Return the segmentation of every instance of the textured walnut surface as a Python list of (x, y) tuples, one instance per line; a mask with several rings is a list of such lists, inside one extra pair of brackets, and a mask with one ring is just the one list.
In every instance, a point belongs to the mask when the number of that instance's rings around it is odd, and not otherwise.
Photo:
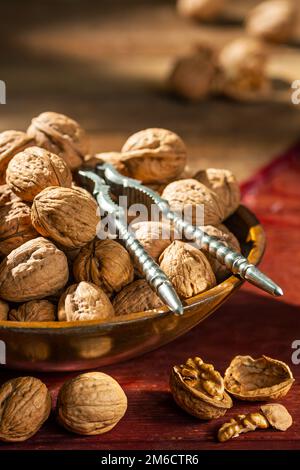
[(169, 278), (175, 288), (178, 295), (182, 298), (188, 298), (210, 289), (216, 285), (216, 279), (211, 266), (205, 255), (197, 248), (187, 243), (177, 240), (175, 240), (162, 254), (159, 259), (160, 266)]
[(8, 300), (16, 302), (22, 302), (37, 299), (41, 299), (47, 296), (56, 294), (67, 282), (69, 275), (67, 259), (63, 252), (59, 250), (52, 242), (41, 237), (39, 237), (25, 243), (10, 253), (0, 264), (0, 295), (4, 300)]
[(15, 194), (23, 200), (28, 201), (32, 201), (36, 195), (44, 189), (50, 186), (59, 186), (70, 187), (72, 182), (72, 175), (65, 161), (60, 157), (44, 149), (37, 147), (30, 147), (19, 153), (13, 157), (8, 166), (6, 174), (6, 180), (8, 185)]
[(49, 416), (51, 408), (51, 398), (47, 388), (40, 380), (32, 377), (21, 377), (7, 381), (0, 388), (0, 440), (4, 441), (13, 442), (23, 441), (28, 439), (36, 433)]
[(53, 187), (45, 189), (36, 196), (33, 202), (31, 215), (33, 225), (40, 234), (51, 239), (68, 248), (77, 248), (82, 246), (94, 239), (99, 219), (97, 212), (98, 207), (94, 199), (84, 190), (71, 188)]
[(29, 146), (34, 145), (33, 139), (25, 133), (20, 131), (12, 130), (8, 130), (0, 133), (0, 184), (4, 184), (6, 179), (6, 170), (9, 163), (12, 158), (19, 152), (20, 152)]
[(57, 404), (57, 416), (58, 422), (71, 432), (86, 435), (91, 435), (102, 434), (112, 429), (120, 420), (125, 414), (127, 407), (127, 397), (118, 382), (108, 375), (100, 372), (90, 372), (78, 376), (65, 383), (59, 392)]
[(30, 126), (27, 131), (28, 136), (34, 139), (37, 145), (46, 149), (60, 156), (64, 159), (71, 170), (73, 170), (81, 166), (84, 158), (88, 153), (89, 149), (88, 140), (85, 132), (77, 122), (65, 115), (54, 112), (45, 112), (34, 118), (33, 118)]
[(46, 300), (35, 300), (24, 303), (17, 308), (10, 310), (8, 319), (12, 321), (29, 322), (44, 322), (55, 321), (56, 317), (56, 309), (54, 305), (50, 301)]
[(163, 303), (154, 291), (153, 291), (145, 279), (140, 279), (128, 285), (119, 292), (116, 296), (113, 302), (114, 309), (117, 316), (121, 315), (125, 315), (130, 313), (141, 312), (159, 308), (165, 305)]

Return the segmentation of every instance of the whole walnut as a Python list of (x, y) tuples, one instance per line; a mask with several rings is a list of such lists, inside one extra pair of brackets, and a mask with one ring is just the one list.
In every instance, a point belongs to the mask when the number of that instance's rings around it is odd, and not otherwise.
[(8, 319), (9, 305), (7, 303), (0, 299), (0, 321), (6, 321)]
[(7, 203), (8, 202), (10, 202), (15, 199), (19, 199), (17, 197), (11, 190), (7, 184), (3, 184), (5, 185), (0, 185), (0, 207)]
[(138, 132), (129, 137), (122, 148), (122, 152), (120, 156), (120, 161), (124, 166), (125, 173), (126, 175), (139, 180), (145, 183), (157, 183), (169, 181), (179, 176), (182, 172), (186, 164), (187, 154), (185, 145), (179, 136), (173, 132), (165, 129), (154, 128), (150, 128)]
[(0, 440), (8, 442), (18, 442), (27, 440), (37, 432), (49, 416), (51, 409), (51, 399), (50, 394), (45, 384), (38, 379), (33, 377), (20, 377), (5, 382), (0, 388)]
[(0, 254), (6, 256), (13, 250), (17, 248), (26, 242), (39, 236), (39, 235), (34, 228), (31, 221), (31, 209), (27, 204), (17, 199), (0, 206)]
[(33, 118), (30, 126), (27, 131), (28, 136), (34, 139), (37, 145), (46, 149), (63, 158), (71, 170), (79, 168), (82, 164), (84, 156), (88, 154), (89, 148), (88, 140), (85, 132), (77, 122), (65, 115), (54, 112), (44, 112), (37, 117)]
[(157, 295), (151, 288), (145, 279), (141, 279), (131, 283), (121, 290), (116, 296), (113, 302), (114, 307), (116, 316), (124, 315), (139, 312), (143, 312), (148, 310), (157, 309), (162, 307), (165, 305), (163, 303)]
[(179, 240), (175, 240), (161, 255), (159, 261), (161, 269), (166, 273), (174, 287), (178, 295), (182, 298), (188, 298), (210, 289), (216, 285), (216, 279), (211, 266), (205, 255), (198, 249), (189, 244)]
[(232, 98), (239, 100), (250, 100), (261, 96), (265, 96), (269, 94), (271, 90), (271, 82), (267, 75), (266, 69), (268, 58), (268, 53), (263, 42), (253, 38), (243, 37), (234, 40), (223, 47), (220, 52), (218, 58), (218, 72), (215, 84), (216, 90)]
[(162, 252), (171, 244), (173, 237), (173, 229), (169, 224), (165, 222), (151, 221), (145, 221), (143, 222), (137, 222), (132, 224), (131, 228), (135, 235), (135, 236), (141, 243), (150, 256), (156, 261), (157, 261)]
[(8, 166), (6, 174), (6, 180), (8, 185), (15, 194), (21, 199), (27, 201), (32, 201), (36, 195), (49, 186), (57, 186), (70, 187), (72, 182), (72, 177), (70, 169), (62, 158), (44, 149), (37, 147), (30, 147), (19, 153), (13, 157)]
[[(228, 247), (239, 253), (241, 252), (241, 248), (239, 242), (233, 233), (224, 225), (221, 224), (216, 227), (210, 225), (201, 227), (202, 230), (209, 235), (216, 237)], [(207, 252), (203, 251), (210, 263), (217, 280), (219, 282), (223, 280), (227, 277), (230, 273), (224, 264), (221, 263), (218, 259)]]
[(84, 281), (91, 282), (102, 288), (109, 297), (115, 292), (119, 292), (123, 287), (133, 281), (134, 273), (133, 265), (130, 256), (126, 249), (117, 242), (113, 240), (101, 240), (95, 239), (87, 245), (83, 247), (74, 262), (73, 269), (74, 277), (77, 282)]
[(250, 11), (246, 20), (246, 29), (249, 34), (267, 41), (278, 42), (278, 43), (288, 41), (294, 34), (297, 21), (297, 11), (295, 5), (290, 0), (268, 0), (259, 4)]
[(98, 207), (94, 199), (84, 191), (72, 188), (54, 187), (49, 187), (40, 192), (34, 199), (31, 211), (32, 224), (39, 233), (44, 236), (52, 239), (59, 244), (68, 248), (76, 248), (81, 247), (93, 240), (96, 235), (97, 225), (100, 219), (97, 214)]
[(180, 15), (185, 17), (194, 19), (199, 20), (211, 20), (217, 18), (222, 12), (224, 6), (227, 0), (177, 0), (177, 9)]
[(59, 391), (56, 410), (58, 423), (71, 432), (84, 435), (93, 435), (102, 434), (111, 430), (120, 420), (124, 415), (127, 409), (127, 397), (118, 382), (108, 375), (100, 372), (89, 372), (78, 376), (66, 382)]
[(17, 308), (10, 310), (9, 314), (8, 319), (12, 321), (29, 322), (46, 322), (55, 321), (56, 317), (56, 309), (54, 305), (50, 301), (46, 300), (34, 300), (25, 303), (21, 305)]
[(240, 204), (240, 191), (238, 183), (234, 175), (230, 170), (222, 169), (209, 168), (205, 170), (198, 171), (193, 178), (208, 187), (212, 190), (220, 197), (223, 202), (225, 213), (225, 218), (234, 213)]
[(172, 68), (168, 81), (169, 88), (179, 96), (191, 101), (197, 101), (208, 97), (211, 91), (211, 87), (216, 70), (215, 54), (212, 48), (208, 46), (199, 44), (196, 50), (184, 56), (177, 58)]
[(225, 217), (225, 207), (222, 200), (216, 193), (206, 186), (195, 179), (186, 179), (175, 181), (167, 185), (162, 194), (162, 198), (167, 200), (170, 206), (171, 210), (178, 212), (189, 222), (191, 222), (196, 225), (215, 225), (221, 223)]
[(69, 275), (67, 259), (64, 253), (58, 249), (53, 243), (46, 239), (39, 237), (25, 243), (10, 253), (0, 264), (0, 297), (6, 300), (17, 302), (23, 302), (36, 299), (41, 299), (55, 294), (66, 285)]
[(34, 144), (34, 140), (25, 133), (20, 131), (12, 130), (8, 130), (0, 133), (0, 185), (4, 184), (6, 179), (6, 170), (9, 163), (12, 158), (18, 153), (22, 151), (26, 148)]
[(74, 284), (68, 287), (67, 289), (60, 298), (58, 308), (58, 321), (75, 321), (98, 320), (105, 320), (114, 316), (114, 309), (108, 297), (102, 289), (94, 284), (82, 281), (78, 284)]

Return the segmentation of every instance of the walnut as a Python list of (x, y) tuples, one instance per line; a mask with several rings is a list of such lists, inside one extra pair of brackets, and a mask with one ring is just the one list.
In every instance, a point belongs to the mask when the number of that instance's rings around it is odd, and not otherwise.
[(224, 442), (234, 437), (238, 437), (240, 434), (244, 433), (258, 429), (267, 429), (269, 426), (269, 422), (263, 414), (259, 412), (255, 412), (245, 415), (239, 415), (235, 418), (233, 418), (228, 422), (222, 425), (218, 432), (218, 439), (220, 442)]
[(198, 249), (189, 244), (179, 240), (175, 240), (162, 254), (159, 259), (160, 266), (169, 278), (175, 288), (178, 295), (182, 298), (188, 298), (210, 289), (216, 285), (216, 279), (209, 262), (205, 255)]
[(278, 430), (285, 431), (292, 425), (293, 421), (291, 416), (288, 411), (283, 405), (276, 403), (269, 404), (261, 405), (260, 410), (267, 419), (272, 427)]
[(98, 206), (93, 198), (84, 191), (72, 188), (52, 187), (45, 189), (38, 194), (33, 201), (31, 217), (33, 225), (38, 232), (42, 235), (50, 238), (61, 245), (70, 248), (75, 248), (82, 247), (96, 236), (96, 231), (99, 220), (97, 213)]
[[(228, 247), (235, 251), (239, 253), (241, 252), (241, 248), (239, 242), (233, 233), (224, 225), (221, 224), (215, 227), (211, 225), (200, 227), (204, 232), (211, 236), (216, 237)], [(208, 252), (203, 250), (203, 252), (209, 261), (218, 282), (222, 281), (229, 275), (232, 273), (226, 268), (226, 266)]]
[(17, 199), (16, 199), (3, 205), (0, 209), (0, 254), (7, 255), (13, 250), (20, 246), (24, 243), (39, 236), (39, 235), (31, 224), (31, 211), (29, 206), (23, 202)]
[(8, 442), (13, 442), (24, 441), (28, 439), (36, 433), (49, 416), (51, 409), (51, 398), (48, 390), (45, 384), (38, 379), (33, 377), (20, 377), (5, 382), (0, 388), (0, 440)]
[(6, 321), (8, 319), (9, 305), (7, 303), (0, 299), (0, 321)]
[(288, 0), (269, 0), (261, 3), (255, 7), (250, 11), (246, 20), (246, 28), (248, 33), (253, 36), (266, 40), (274, 42), (284, 42), (290, 39), (294, 34), (297, 21), (297, 11), (294, 4)]
[(75, 260), (73, 267), (74, 277), (77, 282), (84, 281), (91, 282), (102, 288), (109, 297), (115, 292), (119, 292), (126, 285), (133, 281), (134, 273), (133, 265), (129, 254), (126, 249), (117, 242), (113, 240), (99, 240), (95, 239), (86, 246), (82, 248)]
[(188, 413), (200, 419), (206, 420), (219, 418), (225, 414), (227, 410), (232, 407), (232, 401), (230, 397), (224, 390), (224, 382), (219, 372), (214, 369), (213, 365), (204, 363), (201, 358), (196, 357), (187, 359), (185, 364), (173, 367), (170, 378), (170, 389), (176, 403), (184, 410)]
[(157, 262), (159, 257), (162, 253), (171, 243), (173, 239), (173, 230), (168, 223), (153, 221), (146, 221), (142, 222), (137, 222), (132, 224), (131, 228), (135, 235), (135, 236), (141, 243), (150, 256)]
[(0, 264), (0, 296), (5, 300), (16, 302), (23, 302), (36, 299), (41, 299), (48, 296), (56, 294), (66, 283), (69, 276), (67, 258), (52, 242), (41, 237), (39, 237), (25, 243), (10, 253)]
[(27, 322), (46, 322), (55, 321), (56, 317), (56, 308), (52, 303), (47, 300), (34, 300), (25, 303), (21, 305), (18, 308), (10, 310), (8, 319), (12, 321)]
[(179, 212), (181, 216), (184, 216), (187, 221), (191, 222), (195, 225), (216, 225), (222, 222), (225, 217), (225, 209), (223, 202), (215, 192), (208, 188), (203, 184), (194, 179), (184, 179), (182, 180), (175, 181), (167, 185), (162, 194), (162, 198), (166, 199), (169, 203), (171, 210)]
[(124, 315), (132, 313), (142, 312), (155, 309), (159, 309), (165, 305), (163, 303), (157, 295), (151, 288), (145, 279), (141, 279), (135, 281), (128, 285), (119, 292), (114, 299), (113, 304), (115, 311), (116, 316)]
[(227, 0), (177, 0), (177, 10), (181, 16), (198, 20), (211, 20), (217, 18), (222, 12), (224, 6)]
[(34, 144), (34, 140), (25, 133), (20, 131), (11, 130), (0, 133), (0, 185), (4, 184), (6, 179), (6, 170), (8, 165), (10, 161), (17, 153)]
[(95, 168), (98, 164), (107, 163), (112, 164), (116, 169), (119, 172), (128, 177), (128, 173), (125, 165), (122, 161), (122, 153), (118, 152), (104, 152), (102, 153), (98, 153), (89, 157), (89, 158), (85, 160), (84, 165), (85, 166), (89, 168)]
[(126, 412), (127, 408), (127, 398), (123, 390), (117, 381), (110, 376), (100, 372), (89, 372), (78, 376), (64, 383), (58, 394), (57, 405), (56, 410), (58, 423), (71, 432), (84, 435), (94, 435), (106, 433), (112, 429), (119, 422)]
[(215, 54), (212, 48), (208, 46), (199, 44), (196, 50), (188, 54), (178, 58), (173, 65), (168, 81), (169, 88), (179, 96), (192, 101), (197, 101), (208, 97), (211, 91), (211, 85), (216, 71), (215, 58)]
[(105, 320), (114, 316), (114, 309), (108, 297), (102, 289), (94, 284), (82, 281), (78, 284), (74, 284), (68, 287), (66, 291), (62, 295), (59, 301), (58, 310), (58, 321), (75, 321), (98, 320)]
[(218, 68), (219, 70), (215, 85), (216, 90), (234, 99), (241, 100), (250, 100), (262, 96), (267, 96), (271, 90), (271, 83), (266, 74), (266, 69), (268, 58), (268, 54), (264, 43), (254, 38), (243, 37), (234, 40), (229, 43), (220, 51), (218, 59)]
[(230, 170), (222, 169), (209, 168), (207, 169), (198, 171), (193, 178), (195, 179), (209, 188), (213, 191), (220, 197), (223, 202), (225, 214), (225, 219), (229, 216), (234, 213), (240, 204), (240, 191), (238, 183), (235, 176)]
[(236, 356), (232, 361), (230, 365), (226, 370), (224, 379), (227, 392), (239, 399), (251, 401), (268, 401), (271, 399), (278, 399), (286, 395), (291, 387), (294, 381), (293, 375), (288, 365), (283, 362), (264, 356), (258, 359), (254, 359), (250, 356)]
[(36, 195), (49, 186), (57, 186), (70, 187), (72, 182), (72, 175), (65, 161), (60, 157), (44, 149), (37, 147), (30, 147), (19, 153), (13, 157), (8, 166), (6, 174), (6, 179), (7, 183), (13, 192), (20, 198), (25, 201), (32, 201)]
[(30, 126), (27, 131), (28, 136), (34, 139), (37, 145), (46, 149), (53, 153), (58, 155), (63, 158), (71, 170), (78, 168), (82, 165), (84, 156), (88, 154), (89, 148), (87, 137), (84, 131), (77, 122), (67, 116), (53, 112), (44, 112), (37, 117), (33, 118)]
[(15, 199), (19, 199), (17, 197), (11, 190), (7, 184), (5, 184), (0, 186), (0, 207), (9, 202)]

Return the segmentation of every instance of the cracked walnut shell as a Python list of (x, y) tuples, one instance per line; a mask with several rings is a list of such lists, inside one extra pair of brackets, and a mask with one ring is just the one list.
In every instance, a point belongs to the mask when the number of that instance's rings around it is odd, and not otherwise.
[(70, 170), (64, 160), (60, 157), (44, 149), (37, 147), (30, 147), (19, 153), (13, 157), (8, 166), (6, 174), (6, 181), (11, 190), (21, 199), (25, 201), (32, 201), (36, 195), (46, 188), (52, 186), (56, 186), (71, 187), (72, 177)]
[(292, 425), (293, 421), (291, 416), (288, 411), (283, 405), (276, 403), (269, 404), (261, 405), (260, 409), (263, 414), (267, 419), (271, 426), (276, 429), (281, 431), (285, 431)]
[(114, 316), (114, 309), (108, 297), (102, 289), (94, 284), (82, 281), (78, 284), (74, 284), (68, 287), (60, 298), (58, 306), (58, 321), (76, 321), (99, 320), (105, 320)]
[(205, 255), (197, 248), (183, 241), (175, 240), (162, 254), (159, 259), (160, 266), (169, 278), (179, 296), (184, 299), (188, 298), (210, 289), (216, 285), (216, 279), (211, 266)]
[(12, 158), (18, 153), (22, 151), (26, 148), (30, 146), (35, 145), (33, 139), (23, 132), (14, 130), (8, 130), (0, 133), (0, 185), (4, 184), (6, 180), (6, 170), (9, 163)]
[(74, 277), (77, 282), (84, 281), (91, 282), (102, 288), (109, 297), (115, 292), (119, 292), (126, 285), (133, 281), (134, 275), (133, 265), (129, 254), (125, 248), (117, 242), (113, 240), (101, 240), (95, 239), (91, 242), (82, 248), (75, 260), (73, 266)]
[(195, 179), (185, 179), (181, 180), (175, 181), (166, 186), (162, 194), (162, 198), (168, 201), (171, 210), (178, 212), (186, 218), (186, 220), (195, 225), (216, 225), (221, 223), (225, 217), (225, 207), (222, 200), (216, 193)]
[(54, 305), (50, 301), (46, 300), (34, 300), (25, 303), (21, 305), (17, 308), (13, 309), (9, 312), (9, 316), (8, 319), (12, 321), (27, 322), (48, 322), (56, 320), (56, 309)]
[(39, 237), (25, 243), (10, 253), (0, 264), (0, 297), (6, 300), (14, 302), (23, 302), (36, 299), (41, 299), (59, 292), (65, 285), (68, 279), (69, 275), (67, 259), (64, 253), (58, 249), (53, 243), (46, 239)]
[(58, 187), (51, 187), (45, 189), (36, 196), (33, 202), (31, 216), (33, 225), (38, 232), (42, 235), (50, 238), (62, 246), (69, 248), (80, 248), (92, 240), (96, 235), (97, 225), (100, 219), (97, 214), (98, 207), (94, 199), (85, 191), (79, 189)]
[(116, 316), (124, 315), (132, 313), (148, 311), (149, 310), (158, 309), (164, 306), (163, 302), (151, 288), (148, 283), (145, 279), (141, 279), (131, 283), (121, 290), (116, 296), (113, 302), (114, 307)]
[(71, 170), (74, 170), (78, 168), (82, 165), (85, 155), (87, 155), (89, 150), (88, 140), (85, 132), (77, 122), (65, 115), (54, 112), (44, 112), (37, 117), (33, 118), (30, 126), (27, 131), (28, 136), (34, 139), (37, 145), (63, 158)]
[(268, 401), (272, 399), (278, 399), (286, 395), (291, 387), (294, 381), (292, 373), (288, 365), (281, 361), (265, 356), (254, 360), (251, 356), (236, 356), (231, 362), (225, 373), (224, 381), (227, 392), (241, 400), (256, 401)]
[(184, 17), (191, 18), (197, 20), (211, 20), (217, 18), (222, 12), (224, 6), (227, 0), (177, 0), (177, 7), (178, 13)]
[(59, 392), (57, 403), (57, 419), (59, 423), (68, 430), (74, 433), (85, 435), (96, 435), (105, 433), (111, 430), (121, 419), (124, 415), (127, 409), (127, 398), (123, 390), (116, 380), (106, 374), (99, 372), (89, 372), (78, 376), (64, 383)]
[(185, 364), (178, 366), (174, 366), (171, 372), (170, 381), (170, 388), (175, 401), (180, 407), (188, 413), (200, 419), (206, 420), (219, 418), (225, 414), (228, 409), (232, 407), (232, 401), (230, 397), (224, 390), (224, 382), (219, 372), (214, 369), (213, 365), (204, 363), (201, 358), (196, 357), (187, 359)]
[(5, 382), (0, 388), (0, 440), (8, 442), (19, 442), (27, 440), (37, 432), (49, 416), (51, 409), (51, 398), (48, 390), (45, 384), (38, 379), (33, 377), (21, 377)]

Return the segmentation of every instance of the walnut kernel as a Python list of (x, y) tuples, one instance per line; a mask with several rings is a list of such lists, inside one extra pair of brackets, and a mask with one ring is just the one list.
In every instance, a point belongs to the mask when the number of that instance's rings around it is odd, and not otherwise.
[(0, 321), (6, 321), (8, 319), (9, 305), (7, 303), (0, 299)]

